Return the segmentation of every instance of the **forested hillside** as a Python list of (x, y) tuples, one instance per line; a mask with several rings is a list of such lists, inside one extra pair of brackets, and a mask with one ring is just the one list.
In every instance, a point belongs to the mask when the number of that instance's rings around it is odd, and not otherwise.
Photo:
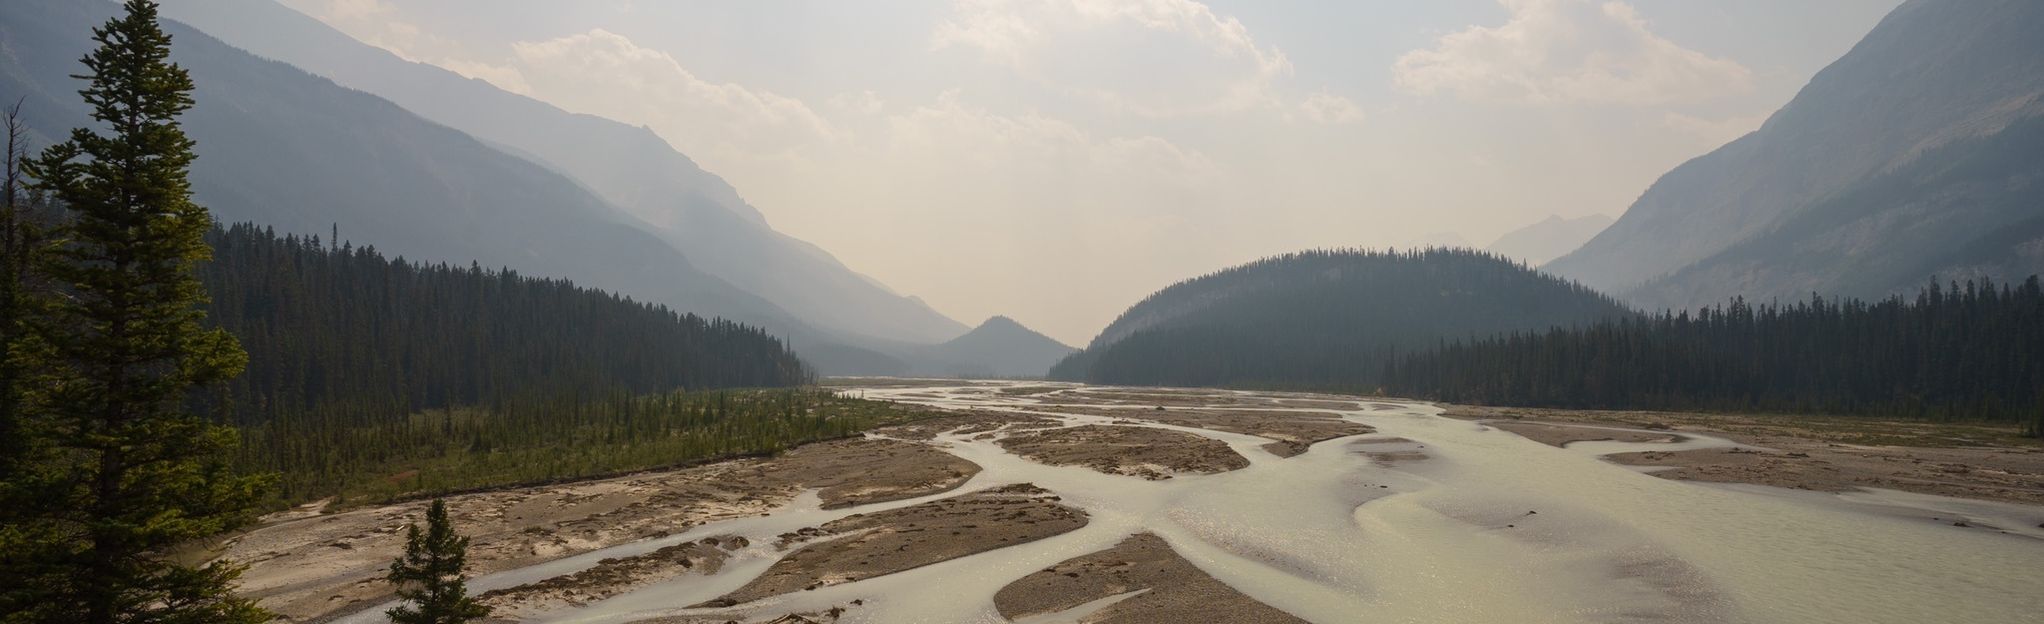
[(1627, 317), (1592, 326), (1513, 334), (1451, 344), (1440, 350), (1402, 356), (1384, 382), (1389, 393), (1455, 402), (1587, 408), (1755, 410), (2025, 422), (2033, 435), (2044, 431), (2044, 289), (2034, 275), (2017, 287), (1986, 282), (1929, 286), (1912, 299), (1897, 297), (1874, 303), (1817, 299), (1791, 304), (1750, 305), (1739, 299), (1725, 306), (1645, 318)]
[(646, 393), (681, 388), (789, 386), (808, 381), (802, 363), (776, 338), (752, 327), (721, 319), (707, 319), (555, 279), (524, 276), (509, 270), (417, 263), (384, 257), (373, 247), (340, 246), (244, 224), (211, 233), (215, 257), (198, 271), (210, 297), (209, 318), (239, 337), (251, 360), (248, 373), (233, 382), (235, 421), (252, 425), (317, 409), (336, 416), (358, 408), (383, 413), (473, 404), (514, 393), (592, 392), (615, 389)]
[[(560, 278), (699, 314), (767, 325), (784, 336), (807, 328), (775, 305), (698, 269), (680, 249), (641, 228), (634, 217), (599, 198), (571, 178), (419, 116), (381, 98), (345, 88), (284, 63), (262, 59), (173, 21), (161, 26), (176, 42), (171, 58), (193, 76), (195, 105), (180, 120), (198, 152), (189, 179), (196, 200), (224, 222), (252, 222), (297, 235), (326, 234), (337, 223), (345, 238), (373, 242), (385, 252), (422, 261), (509, 266), (527, 274)], [(0, 15), (0, 99), (11, 105), (22, 98), (29, 143), (38, 148), (90, 122), (77, 94), (78, 59), (92, 47), (88, 31), (120, 8), (102, 0), (10, 0)]]
[(1116, 384), (1208, 386), (1241, 385), (1328, 388), (1372, 388), (1383, 362), (1394, 353), (1432, 347), (1438, 340), (1587, 323), (1631, 314), (1619, 304), (1582, 286), (1548, 276), (1492, 254), (1468, 250), (1433, 249), (1413, 252), (1311, 251), (1270, 258), (1179, 283), (1150, 296), (1128, 310), (1085, 349), (1053, 367), (1052, 378)]
[[(553, 279), (522, 276), (515, 272), (387, 259), (374, 249), (275, 233), (267, 228), (239, 225), (210, 233), (215, 258), (200, 265), (199, 276), (211, 298), (209, 319), (239, 338), (250, 359), (246, 373), (226, 385), (223, 410), (248, 436), (252, 467), (282, 471), (288, 498), (300, 497), (316, 487), (335, 487), (349, 469), (383, 465), (430, 439), (442, 456), (448, 445), (502, 447), (570, 439), (563, 430), (592, 424), (591, 414), (616, 414), (583, 406), (584, 401), (615, 405), (621, 396), (740, 387), (792, 386), (810, 380), (804, 365), (776, 337), (732, 321), (703, 318)], [(407, 438), (414, 415), (424, 410), (490, 407), (487, 419)], [(672, 406), (639, 414), (681, 414), (688, 418), (663, 426), (684, 428), (750, 412), (719, 399), (713, 412), (694, 399)], [(707, 449), (758, 450), (759, 443), (712, 438), (697, 442)], [(807, 411), (779, 405), (769, 410), (774, 417)], [(782, 442), (818, 433), (785, 432), (791, 437), (764, 436)], [(824, 400), (786, 398), (779, 403), (804, 405)]]

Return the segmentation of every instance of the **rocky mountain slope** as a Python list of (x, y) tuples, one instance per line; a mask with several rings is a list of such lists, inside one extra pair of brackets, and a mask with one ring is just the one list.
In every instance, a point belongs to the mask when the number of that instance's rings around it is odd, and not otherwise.
[(1612, 227), (1546, 268), (1646, 307), (1688, 307), (1713, 303), (1735, 293), (1751, 298), (1806, 297), (1812, 289), (1830, 295), (1877, 297), (1916, 289), (1933, 277), (2014, 280), (2044, 268), (2044, 238), (2038, 237), (2036, 185), (2043, 168), (2032, 120), (2044, 114), (2044, 2), (2021, 0), (1911, 0), (1898, 7), (1847, 54), (1817, 74), (1799, 94), (1756, 131), (1664, 174)]
[(367, 45), (272, 0), (168, 0), (165, 16), (185, 21), (229, 43), (390, 100), (408, 110), (565, 174), (603, 199), (641, 219), (653, 233), (682, 250), (698, 268), (771, 301), (811, 326), (829, 331), (835, 339), (856, 342), (858, 337), (933, 344), (959, 335), (967, 329), (916, 299), (903, 296), (848, 268), (820, 248), (778, 232), (724, 180), (702, 168), (646, 128), (568, 111), (429, 64), (407, 61), (383, 49)]

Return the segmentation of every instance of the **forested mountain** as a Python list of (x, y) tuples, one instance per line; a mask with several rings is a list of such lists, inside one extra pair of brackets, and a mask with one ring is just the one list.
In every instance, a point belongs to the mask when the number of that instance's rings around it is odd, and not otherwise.
[(1987, 282), (1929, 286), (1911, 299), (1895, 297), (1873, 304), (1817, 298), (1793, 304), (1748, 305), (1744, 302), (1648, 318), (1626, 317), (1598, 325), (1485, 338), (1400, 358), (1384, 383), (1390, 393), (1459, 402), (1582, 408), (1759, 410), (1954, 419), (2021, 420), (2034, 435), (2044, 433), (2044, 290), (2034, 275), (2017, 287)]
[(1493, 254), (1468, 250), (1432, 249), (1412, 252), (1312, 251), (1273, 257), (1182, 282), (1155, 293), (1126, 311), (1084, 350), (1060, 362), (1050, 373), (1053, 378), (1103, 383), (1205, 386), (1252, 385), (1333, 388), (1372, 388), (1382, 365), (1393, 353), (1432, 347), (1441, 340), (1580, 324), (1631, 314), (1616, 302), (1584, 287), (1543, 274)]
[(1912, 290), (1933, 276), (2013, 281), (2044, 269), (2044, 231), (2037, 222), (2037, 180), (2044, 167), (2034, 120), (2044, 112), (2044, 4), (2028, 0), (1909, 0), (1891, 13), (1847, 54), (1817, 74), (1801, 92), (1757, 131), (1676, 168), (1657, 181), (1615, 224), (1578, 250), (1546, 267), (1647, 308), (1687, 308), (1718, 302), (1734, 292), (1756, 300), (1806, 298), (1810, 292), (1875, 299)]
[(1614, 222), (1610, 217), (1600, 214), (1569, 218), (1552, 215), (1538, 222), (1504, 234), (1488, 246), (1484, 250), (1537, 267), (1577, 248)]
[(1076, 350), (1004, 316), (994, 316), (964, 335), (918, 353), (912, 371), (917, 374), (976, 377), (1037, 377), (1045, 375), (1052, 365)]
[[(717, 388), (787, 386), (808, 382), (809, 371), (776, 337), (727, 320), (706, 319), (557, 280), (470, 265), (418, 264), (384, 257), (375, 249), (274, 233), (272, 229), (238, 225), (209, 235), (215, 258), (200, 265), (199, 276), (210, 296), (209, 321), (237, 336), (250, 357), (246, 373), (225, 386), (223, 411), (258, 440), (250, 452), (268, 455), (254, 467), (285, 470), (291, 483), (312, 484), (340, 465), (337, 453), (359, 458), (381, 456), (341, 441), (368, 431), (405, 431), (415, 413), (435, 409), (548, 405), (567, 406), (551, 418), (570, 421), (568, 408), (609, 397)], [(532, 421), (524, 429), (575, 425)], [(472, 435), (511, 435), (487, 427)]]
[(214, 259), (200, 266), (199, 276), (211, 297), (209, 319), (239, 337), (251, 360), (247, 373), (232, 382), (236, 424), (253, 424), (311, 413), (378, 418), (430, 408), (471, 405), (515, 394), (592, 394), (613, 389), (642, 393), (688, 388), (784, 386), (807, 382), (809, 373), (780, 340), (756, 328), (721, 319), (709, 319), (552, 279), (474, 265), (420, 264), (385, 257), (372, 246), (341, 246), (244, 224), (211, 234)]
[[(463, 133), (426, 120), (380, 98), (341, 87), (283, 63), (260, 59), (173, 21), (163, 25), (174, 39), (173, 58), (193, 74), (197, 105), (183, 117), (185, 131), (197, 141), (198, 158), (191, 174), (197, 199), (224, 222), (255, 222), (298, 234), (327, 233), (337, 224), (346, 239), (372, 241), (385, 253), (420, 260), (513, 267), (528, 274), (576, 279), (580, 283), (701, 314), (769, 325), (777, 332), (799, 333), (804, 326), (772, 304), (695, 268), (680, 251), (568, 177), (491, 147)], [(78, 60), (93, 43), (83, 35), (118, 9), (101, 0), (11, 0), (0, 14), (0, 100), (25, 99), (22, 109), (36, 148), (88, 121), (76, 93)]]
[(543, 102), (427, 64), (408, 61), (382, 49), (359, 42), (314, 19), (269, 0), (173, 0), (166, 3), (165, 14), (261, 56), (276, 59), (385, 98), (432, 121), (452, 127), (568, 175), (604, 199), (643, 220), (653, 232), (682, 250), (698, 268), (769, 300), (811, 326), (830, 331), (840, 342), (858, 336), (917, 343), (937, 343), (957, 336), (967, 329), (912, 297), (904, 297), (845, 267), (821, 248), (777, 232), (722, 179), (704, 170), (649, 130), (594, 116), (570, 113)]

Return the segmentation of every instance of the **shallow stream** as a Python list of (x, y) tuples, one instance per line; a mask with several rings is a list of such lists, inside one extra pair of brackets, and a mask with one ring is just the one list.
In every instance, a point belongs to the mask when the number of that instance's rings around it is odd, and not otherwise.
[[(1558, 449), (1474, 422), (1443, 418), (1432, 405), (1273, 393), (1142, 390), (1065, 386), (1057, 392), (1015, 396), (997, 391), (1002, 385), (974, 384), (954, 387), (866, 388), (866, 397), (945, 407), (1040, 413), (1078, 426), (1126, 420), (1044, 412), (1045, 405), (1083, 403), (1093, 408), (1124, 408), (1137, 420), (1161, 397), (1180, 407), (1333, 412), (1378, 432), (1320, 442), (1302, 455), (1281, 459), (1262, 448), (1268, 438), (1155, 424), (1220, 440), (1250, 460), (1242, 470), (1153, 481), (1025, 461), (987, 440), (946, 434), (936, 444), (984, 469), (959, 489), (927, 497), (825, 511), (811, 492), (769, 516), (716, 522), (674, 535), (475, 579), (471, 591), (511, 586), (583, 569), (606, 557), (627, 556), (710, 535), (742, 535), (752, 542), (713, 576), (689, 575), (548, 617), (556, 622), (614, 622), (693, 612), (684, 608), (739, 588), (787, 553), (773, 550), (774, 536), (851, 515), (901, 507), (1011, 483), (1034, 483), (1088, 514), (1090, 524), (1076, 531), (889, 575), (785, 595), (725, 610), (736, 617), (823, 610), (860, 601), (843, 621), (894, 623), (1003, 622), (991, 599), (1004, 585), (1064, 560), (1109, 548), (1133, 533), (1149, 530), (1206, 573), (1255, 599), (1314, 622), (2044, 622), (2044, 537), (2042, 508), (1890, 492), (1839, 495), (1667, 481), (1598, 458), (1616, 452), (1735, 446), (1728, 440), (1693, 435), (1678, 443), (1579, 443)], [(1071, 621), (1126, 595), (1028, 621)], [(2005, 531), (1927, 521), (1927, 511), (2009, 528)], [(1382, 463), (1363, 453), (1391, 449), (1421, 453), (1424, 458)], [(1411, 441), (1394, 446), (1364, 443), (1389, 437)], [(1345, 409), (1323, 409), (1322, 401), (1343, 401)]]

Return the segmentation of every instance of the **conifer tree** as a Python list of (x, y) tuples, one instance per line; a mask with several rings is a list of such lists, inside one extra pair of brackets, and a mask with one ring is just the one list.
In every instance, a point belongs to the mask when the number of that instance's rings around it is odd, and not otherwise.
[(15, 492), (13, 477), (27, 457), (28, 439), (21, 433), (18, 377), (29, 363), (10, 356), (23, 333), (25, 293), (29, 287), (28, 267), (37, 228), (22, 193), (21, 167), (25, 157), (25, 129), (18, 102), (4, 112), (5, 151), (0, 156), (0, 521), (8, 518), (13, 506), (7, 504)]
[(409, 604), (387, 610), (386, 615), (396, 624), (454, 624), (478, 620), (488, 615), (490, 609), (467, 596), (463, 573), (469, 539), (455, 533), (442, 499), (435, 499), (427, 509), (427, 529), (422, 533), (416, 522), (408, 527), (405, 553), (392, 563), (386, 578), (397, 587), (396, 594)]
[(195, 155), (176, 118), (192, 105), (190, 76), (168, 60), (171, 38), (159, 28), (154, 2), (129, 0), (121, 13), (91, 33), (98, 46), (84, 58), (86, 87), (80, 92), (103, 131), (78, 129), (25, 164), (34, 185), (65, 211), (56, 238), (36, 256), (36, 272), (56, 294), (32, 300), (19, 351), (34, 358), (20, 402), (27, 437), (48, 448), (29, 474), (15, 478), (38, 493), (33, 508), (24, 510), (25, 560), (22, 586), (11, 589), (12, 621), (103, 624), (259, 622), (268, 614), (230, 592), (240, 568), (224, 561), (195, 566), (175, 562), (166, 552), (186, 542), (221, 532), (250, 518), (266, 480), (235, 474), (229, 466), (236, 433), (187, 407), (194, 393), (239, 374), (246, 358), (230, 334), (202, 328), (204, 297), (192, 267), (210, 253), (202, 237), (212, 224), (208, 211), (192, 202), (187, 173)]
[(18, 103), (6, 111), (4, 169), (0, 169), (0, 622), (26, 621), (41, 594), (36, 590), (43, 585), (44, 562), (50, 559), (60, 538), (48, 523), (37, 522), (33, 512), (39, 497), (31, 475), (39, 449), (26, 424), (21, 377), (36, 365), (19, 346), (24, 336), (27, 293), (32, 287), (29, 265), (37, 239), (34, 203), (23, 196), (21, 166), (24, 159), (23, 130)]

